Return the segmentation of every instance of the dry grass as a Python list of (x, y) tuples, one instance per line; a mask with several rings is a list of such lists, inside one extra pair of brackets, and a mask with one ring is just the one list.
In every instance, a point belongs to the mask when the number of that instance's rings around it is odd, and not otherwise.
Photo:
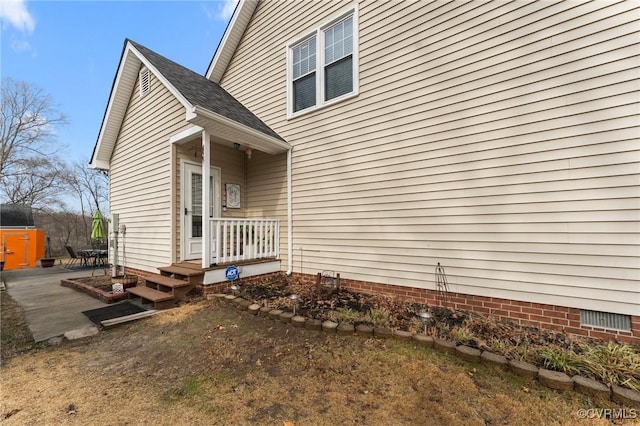
[(17, 355), (31, 350), (36, 347), (33, 337), (23, 316), (22, 310), (18, 304), (10, 297), (5, 290), (0, 293), (0, 333), (1, 337), (0, 356), (0, 365), (4, 365), (9, 360)]
[[(267, 424), (282, 425), (285, 420), (298, 425), (328, 425), (361, 424), (373, 425), (458, 424), (480, 425), (513, 424), (523, 425), (556, 424), (578, 424), (577, 409), (612, 406), (606, 401), (593, 401), (574, 393), (557, 393), (508, 373), (501, 373), (401, 341), (334, 335), (298, 328), (268, 319), (238, 312), (233, 307), (204, 301), (196, 301), (141, 321), (106, 330), (89, 339), (71, 342), (15, 357), (2, 368), (2, 393), (0, 401), (0, 421), (6, 425), (45, 424), (173, 425), (178, 423), (196, 425), (227, 424), (242, 425)], [(72, 403), (76, 414), (67, 414)], [(605, 420), (590, 424), (608, 424)]]

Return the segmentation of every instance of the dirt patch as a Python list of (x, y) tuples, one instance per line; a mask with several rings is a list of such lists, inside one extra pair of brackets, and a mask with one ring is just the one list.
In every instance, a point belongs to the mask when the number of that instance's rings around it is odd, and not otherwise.
[[(211, 301), (192, 301), (147, 319), (103, 331), (96, 336), (80, 341), (66, 341), (60, 346), (18, 356), (2, 368), (2, 394), (0, 400), (0, 417), (6, 425), (41, 424), (140, 424), (174, 425), (177, 419), (186, 424), (281, 424), (288, 420), (296, 425), (341, 424), (397, 425), (410, 424), (514, 424), (525, 425), (578, 423), (579, 408), (612, 407), (609, 401), (591, 401), (574, 393), (558, 393), (508, 373), (497, 374), (484, 366), (465, 362), (406, 341), (369, 339), (335, 335), (298, 328), (268, 318), (237, 311), (233, 304), (222, 304)], [(609, 424), (596, 420), (593, 424)]]

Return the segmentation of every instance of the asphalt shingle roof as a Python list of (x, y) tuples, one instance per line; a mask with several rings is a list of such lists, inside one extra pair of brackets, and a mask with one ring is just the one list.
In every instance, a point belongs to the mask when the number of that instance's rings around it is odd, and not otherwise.
[(131, 40), (126, 39), (131, 43), (185, 98), (192, 105), (201, 107), (280, 140), (285, 140), (280, 136), (237, 100), (217, 84), (183, 66), (176, 63)]

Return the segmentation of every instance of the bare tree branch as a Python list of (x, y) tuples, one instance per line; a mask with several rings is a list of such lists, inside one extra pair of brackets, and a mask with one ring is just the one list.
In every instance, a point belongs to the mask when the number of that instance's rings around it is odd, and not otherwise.
[(56, 144), (55, 129), (68, 123), (65, 116), (54, 108), (51, 98), (40, 88), (7, 77), (2, 82), (0, 104), (1, 108), (0, 117), (0, 183), (7, 177), (19, 172), (23, 161), (29, 159), (54, 156), (61, 149), (61, 145)]

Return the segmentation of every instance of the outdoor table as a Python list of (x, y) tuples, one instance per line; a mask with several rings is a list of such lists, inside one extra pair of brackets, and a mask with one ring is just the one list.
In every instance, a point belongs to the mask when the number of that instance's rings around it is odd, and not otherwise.
[(106, 261), (108, 253), (108, 250), (96, 249), (84, 249), (82, 250), (78, 250), (78, 254), (87, 259), (90, 258), (92, 259), (92, 265), (94, 268), (100, 266), (106, 266)]

